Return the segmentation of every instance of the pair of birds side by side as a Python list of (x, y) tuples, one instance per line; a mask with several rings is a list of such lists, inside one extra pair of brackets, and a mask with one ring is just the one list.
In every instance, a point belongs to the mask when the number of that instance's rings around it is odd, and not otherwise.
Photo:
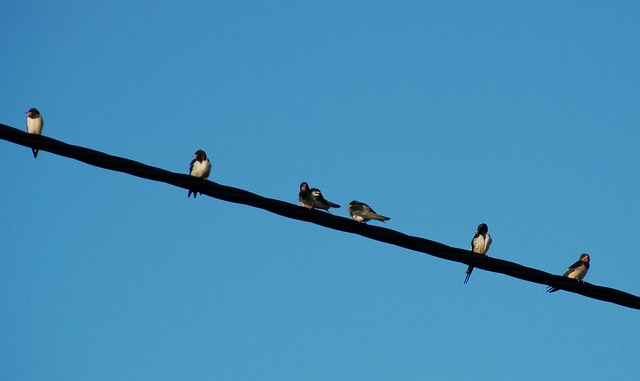
[[(189, 171), (191, 176), (197, 177), (206, 180), (210, 174), (211, 168), (211, 164), (204, 150), (197, 150), (194, 155), (194, 158), (191, 162)], [(34, 107), (25, 112), (27, 113), (26, 124), (27, 132), (31, 134), (41, 135), (43, 130), (43, 118), (38, 109)], [(188, 193), (188, 198), (193, 194), (195, 199), (197, 195), (197, 190), (191, 188)], [(32, 148), (34, 158), (37, 158), (39, 151), (38, 149)]]
[[(302, 182), (300, 185), (299, 200), (301, 206), (310, 209), (320, 209), (328, 211), (331, 208), (339, 208), (341, 206), (325, 199), (320, 190), (316, 188), (310, 188), (307, 182)], [(348, 210), (353, 220), (362, 223), (372, 220), (377, 220), (383, 222), (391, 219), (390, 218), (376, 213), (370, 206), (365, 203), (354, 200), (348, 204)]]
[[(27, 132), (31, 134), (41, 135), (43, 128), (43, 118), (39, 111), (35, 108), (31, 108), (26, 112), (27, 116), (26, 123)], [(34, 158), (38, 158), (37, 157), (39, 150), (34, 148), (32, 148)]]
[[(190, 164), (189, 172), (191, 176), (197, 177), (206, 180), (210, 174), (211, 170), (211, 164), (204, 150), (197, 150), (193, 156), (194, 157)], [(41, 135), (43, 128), (43, 118), (38, 109), (36, 108), (31, 108), (25, 113), (27, 114), (26, 123), (27, 132), (31, 134)], [(190, 189), (188, 193), (189, 198), (192, 193), (195, 199), (198, 193), (196, 189)], [(37, 158), (39, 151), (38, 149), (32, 148), (34, 158)]]
[[(484, 223), (478, 224), (478, 226), (475, 234), (471, 242), (471, 252), (483, 255), (487, 255), (487, 252), (492, 242), (492, 238), (488, 233), (488, 226)], [(588, 253), (583, 253), (578, 260), (567, 269), (563, 274), (563, 276), (579, 281), (583, 281), (590, 267), (590, 257)], [(473, 270), (474, 266), (468, 266), (464, 283), (467, 284)], [(552, 293), (558, 291), (560, 288), (549, 286), (547, 292)]]

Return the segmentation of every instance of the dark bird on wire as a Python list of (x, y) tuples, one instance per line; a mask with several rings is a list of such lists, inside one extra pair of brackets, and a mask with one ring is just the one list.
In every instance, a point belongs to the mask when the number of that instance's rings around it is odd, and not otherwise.
[(354, 220), (361, 223), (365, 223), (370, 220), (376, 220), (384, 222), (391, 219), (376, 213), (370, 206), (364, 203), (354, 200), (349, 203), (348, 208), (350, 214), (353, 219)]
[(334, 203), (325, 199), (322, 194), (320, 190), (316, 188), (309, 188), (309, 186), (306, 182), (302, 182), (300, 185), (299, 199), (300, 205), (309, 209), (322, 209), (327, 210), (332, 207), (335, 208), (340, 208), (340, 205)]
[[(197, 150), (193, 156), (195, 158), (191, 161), (189, 170), (191, 176), (197, 177), (202, 179), (203, 181), (207, 179), (210, 174), (211, 170), (211, 164), (204, 150)], [(189, 189), (188, 196), (189, 198), (193, 194), (195, 199), (197, 195), (197, 189)]]
[[(26, 112), (27, 116), (26, 122), (27, 132), (32, 134), (41, 135), (43, 128), (43, 119), (39, 111), (35, 108), (31, 108)], [(38, 158), (37, 157), (39, 150), (34, 148), (32, 148), (34, 158)]]
[[(486, 223), (482, 223), (478, 225), (478, 226), (475, 234), (471, 242), (471, 251), (485, 256), (492, 242), (491, 236), (488, 233), (488, 227)], [(467, 284), (468, 281), (474, 268), (473, 266), (468, 266), (465, 279), (463, 284)]]
[[(586, 253), (582, 253), (578, 261), (571, 265), (563, 274), (563, 276), (579, 281), (583, 281), (589, 269), (590, 265), (590, 256)], [(556, 287), (548, 286), (547, 292), (551, 293), (555, 292), (560, 289)]]

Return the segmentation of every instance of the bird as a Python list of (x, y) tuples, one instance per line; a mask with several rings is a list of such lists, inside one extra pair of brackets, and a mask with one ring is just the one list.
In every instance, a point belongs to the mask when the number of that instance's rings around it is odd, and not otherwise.
[[(563, 277), (574, 279), (578, 281), (583, 281), (589, 269), (590, 265), (590, 255), (586, 253), (582, 253), (578, 261), (573, 264), (563, 273)], [(557, 292), (559, 288), (551, 286), (550, 285), (546, 291), (550, 293)]]
[(370, 220), (376, 220), (384, 222), (385, 221), (390, 220), (390, 218), (376, 213), (370, 206), (365, 203), (354, 200), (349, 203), (348, 208), (350, 214), (353, 219), (354, 220), (361, 223), (365, 223)]
[[(485, 256), (492, 242), (492, 238), (488, 233), (488, 227), (486, 223), (482, 223), (478, 225), (478, 226), (475, 234), (471, 242), (471, 251)], [(464, 284), (467, 284), (468, 281), (474, 268), (471, 264), (467, 269)]]
[(309, 188), (309, 184), (303, 181), (300, 185), (299, 199), (300, 205), (306, 208), (311, 209), (322, 209), (327, 210), (332, 207), (335, 208), (340, 208), (340, 205), (334, 203), (325, 199), (322, 194), (320, 190), (316, 188)]
[[(43, 118), (39, 111), (35, 108), (31, 108), (26, 112), (27, 116), (26, 123), (27, 132), (31, 134), (41, 135), (43, 128)], [(34, 158), (38, 158), (37, 157), (39, 150), (35, 148), (32, 148)]]
[[(210, 174), (211, 170), (211, 164), (204, 150), (199, 149), (194, 153), (193, 157), (194, 157), (190, 164), (189, 170), (191, 176), (203, 179), (203, 181), (207, 179)], [(193, 189), (189, 189), (188, 196), (189, 198), (193, 194), (195, 199), (197, 195), (197, 190)]]

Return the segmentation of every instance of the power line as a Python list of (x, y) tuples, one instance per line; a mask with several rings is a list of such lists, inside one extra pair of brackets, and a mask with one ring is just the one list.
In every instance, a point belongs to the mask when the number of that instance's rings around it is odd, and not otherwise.
[(95, 166), (155, 181), (167, 183), (185, 189), (198, 189), (202, 194), (225, 201), (256, 207), (285, 217), (312, 223), (332, 229), (354, 234), (448, 260), (470, 265), (483, 270), (499, 273), (527, 281), (551, 286), (588, 297), (640, 310), (640, 297), (619, 290), (577, 281), (504, 260), (480, 255), (474, 255), (470, 251), (452, 247), (430, 240), (405, 234), (391, 229), (358, 223), (351, 219), (301, 207), (297, 205), (261, 196), (244, 190), (223, 185), (210, 181), (204, 181), (188, 175), (172, 172), (128, 159), (110, 155), (79, 146), (75, 146), (44, 136), (30, 134), (0, 123), (0, 138), (19, 145), (34, 148), (77, 160)]

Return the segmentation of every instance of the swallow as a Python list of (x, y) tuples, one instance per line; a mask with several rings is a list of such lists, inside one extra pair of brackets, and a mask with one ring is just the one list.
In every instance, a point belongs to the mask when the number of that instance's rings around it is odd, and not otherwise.
[(353, 219), (354, 220), (361, 223), (365, 223), (370, 220), (376, 220), (384, 222), (385, 221), (390, 220), (390, 218), (376, 213), (370, 206), (365, 203), (354, 200), (349, 203), (348, 208), (350, 214)]
[[(191, 176), (203, 179), (203, 181), (207, 179), (210, 174), (211, 170), (211, 164), (204, 150), (197, 150), (193, 156), (194, 157), (190, 164), (189, 170)], [(197, 191), (193, 189), (189, 189), (188, 196), (189, 198), (193, 194), (195, 199), (197, 195)]]
[[(586, 253), (582, 253), (578, 261), (573, 264), (563, 273), (563, 277), (566, 277), (580, 281), (583, 281), (589, 269), (590, 265), (590, 256)], [(560, 289), (556, 287), (548, 286), (547, 292), (551, 293), (555, 292)]]
[(335, 208), (340, 208), (340, 205), (336, 204), (325, 199), (322, 194), (320, 190), (316, 188), (309, 188), (309, 186), (306, 182), (302, 182), (300, 185), (299, 199), (300, 205), (309, 209), (322, 209), (327, 210), (332, 207)]
[[(26, 112), (27, 116), (26, 123), (27, 132), (32, 134), (41, 135), (43, 128), (43, 119), (39, 111), (35, 108), (31, 108)], [(39, 150), (34, 148), (32, 148), (34, 158), (38, 158), (37, 157)]]
[[(478, 225), (478, 226), (475, 234), (471, 242), (471, 251), (478, 254), (485, 256), (492, 242), (491, 236), (488, 233), (488, 227), (486, 223), (482, 223)], [(474, 268), (473, 266), (468, 266), (465, 279), (463, 284), (467, 284), (468, 281)]]

